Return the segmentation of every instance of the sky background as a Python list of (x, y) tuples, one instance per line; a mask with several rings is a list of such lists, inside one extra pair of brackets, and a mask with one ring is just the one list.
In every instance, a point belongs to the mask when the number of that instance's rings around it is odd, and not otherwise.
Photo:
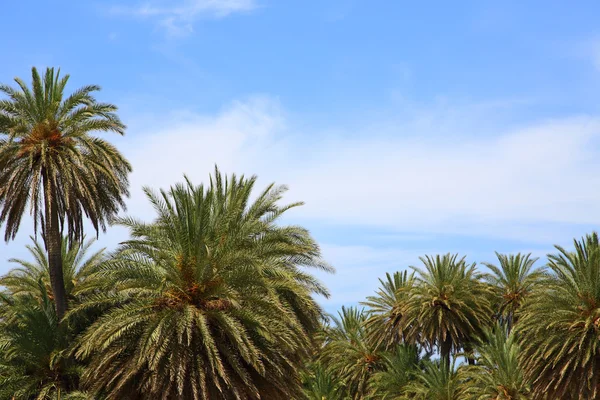
[[(31, 66), (54, 66), (71, 75), (69, 89), (92, 83), (103, 86), (97, 98), (117, 104), (128, 129), (125, 137), (108, 136), (133, 163), (128, 214), (149, 220), (154, 217), (140, 187), (166, 188), (187, 174), (196, 184), (206, 180), (216, 164), (225, 172), (259, 176), (259, 187), (274, 181), (289, 186), (286, 201), (304, 200), (306, 205), (290, 212), (284, 222), (304, 224), (321, 244), (325, 259), (337, 269), (336, 275), (319, 275), (333, 293), (329, 300), (320, 300), (329, 312), (359, 301), (376, 290), (379, 276), (419, 264), (419, 255), (456, 252), (473, 262), (494, 262), (494, 252), (531, 252), (543, 259), (555, 243), (570, 247), (572, 240), (596, 229), (600, 221), (600, 31), (597, 18), (600, 8), (598, 1), (459, 1), (455, 2), (427, 1), (291, 0), (51, 1), (21, 1), (4, 5), (0, 35), (0, 82), (11, 83), (15, 75), (29, 80)], [(26, 218), (15, 242), (0, 245), (0, 274), (12, 268), (8, 258), (28, 256), (24, 248), (33, 226)], [(122, 228), (111, 228), (98, 242), (111, 249), (128, 236)]]

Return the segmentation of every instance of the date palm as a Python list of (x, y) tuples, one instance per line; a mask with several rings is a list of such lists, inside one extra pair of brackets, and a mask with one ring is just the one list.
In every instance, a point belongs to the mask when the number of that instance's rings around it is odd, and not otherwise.
[(387, 349), (393, 348), (404, 340), (406, 328), (403, 322), (409, 291), (414, 284), (414, 274), (408, 275), (407, 271), (392, 274), (386, 273), (386, 280), (380, 279), (380, 287), (374, 296), (369, 296), (362, 304), (368, 308), (368, 318), (366, 322), (366, 327), (368, 331), (369, 340), (373, 341), (378, 346), (382, 345)]
[(365, 324), (367, 318), (364, 311), (355, 307), (342, 307), (338, 317), (331, 317), (333, 323), (327, 332), (327, 338), (321, 352), (320, 361), (326, 366), (328, 370), (333, 372), (337, 379), (343, 386), (348, 397), (356, 400), (368, 398), (370, 380), (375, 372), (381, 369), (383, 363), (382, 350), (371, 341), (367, 340), (367, 330)]
[(462, 367), (462, 371), (469, 397), (474, 400), (526, 400), (530, 399), (530, 386), (524, 375), (519, 359), (520, 347), (513, 332), (507, 334), (507, 328), (498, 324), (492, 329), (486, 329), (485, 333), (475, 346), (477, 357), (477, 366)]
[(483, 263), (490, 269), (491, 274), (486, 275), (486, 279), (494, 288), (498, 317), (507, 325), (509, 332), (516, 321), (515, 314), (536, 283), (539, 283), (544, 273), (544, 268), (533, 268), (537, 258), (531, 258), (531, 254), (504, 255), (496, 252), (500, 266), (489, 263)]
[(299, 373), (312, 345), (312, 336), (321, 326), (322, 311), (312, 297), (314, 293), (328, 295), (327, 290), (303, 268), (314, 267), (330, 271), (330, 267), (321, 260), (319, 247), (306, 230), (297, 226), (281, 226), (276, 223), (286, 211), (300, 204), (278, 205), (286, 187), (269, 186), (252, 201), (252, 191), (257, 178), (225, 177), (217, 169), (208, 186), (196, 186), (188, 181), (157, 193), (145, 188), (146, 193), (158, 216), (151, 224), (124, 217), (116, 222), (130, 229), (132, 238), (122, 244), (112, 259), (103, 267), (100, 279), (106, 299), (94, 298), (91, 302), (113, 299), (115, 306), (98, 320), (82, 337), (76, 354), (90, 362), (84, 377), (89, 386), (100, 391), (110, 399), (154, 398), (166, 399), (232, 399), (301, 398), (303, 394)]
[(0, 102), (0, 224), (5, 224), (5, 240), (15, 239), (22, 217), (28, 208), (33, 218), (35, 232), (40, 228), (48, 255), (51, 283), (58, 317), (62, 318), (68, 306), (65, 293), (61, 254), (61, 233), (65, 230), (71, 239), (81, 240), (83, 236), (83, 224), (86, 216), (97, 231), (106, 229), (107, 222), (124, 206), (123, 197), (128, 195), (128, 177), (131, 167), (114, 146), (92, 134), (101, 130), (123, 134), (125, 127), (116, 114), (117, 106), (96, 101), (92, 94), (100, 88), (95, 85), (84, 86), (67, 96), (64, 91), (70, 76), (61, 77), (59, 72), (49, 67), (42, 76), (33, 67), (31, 89), (22, 79), (16, 78), (17, 88), (0, 84), (0, 92), (6, 96)]
[(552, 273), (542, 285), (537, 285), (530, 297), (524, 304), (516, 330), (522, 347), (522, 361), (526, 376), (532, 381), (534, 397), (542, 399), (592, 399), (600, 396), (600, 303), (600, 241), (597, 233), (591, 233), (579, 241), (574, 241), (574, 251), (569, 251), (557, 245), (558, 254), (548, 255), (548, 265)]
[(420, 257), (425, 269), (413, 267), (416, 272), (416, 283), (408, 289), (408, 296), (404, 322), (409, 341), (420, 343), (429, 348), (437, 346), (442, 360), (449, 366), (451, 353), (462, 349), (482, 332), (482, 328), (489, 325), (492, 312), (489, 300), (489, 288), (481, 282), (482, 274), (476, 270), (475, 264), (467, 264), (464, 257), (459, 259), (457, 255), (432, 256)]

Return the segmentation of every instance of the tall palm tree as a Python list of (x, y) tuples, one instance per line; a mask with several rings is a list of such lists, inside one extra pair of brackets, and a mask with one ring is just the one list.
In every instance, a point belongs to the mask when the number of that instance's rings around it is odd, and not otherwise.
[(367, 330), (365, 326), (366, 316), (364, 311), (355, 307), (343, 307), (339, 313), (339, 318), (331, 317), (333, 324), (327, 332), (327, 338), (321, 351), (320, 360), (336, 377), (342, 384), (348, 397), (355, 400), (364, 399), (368, 396), (370, 380), (374, 373), (381, 369), (383, 363), (382, 350), (371, 341), (367, 340)]
[[(67, 237), (62, 238), (61, 254), (66, 297), (71, 301), (75, 301), (93, 285), (90, 281), (93, 277), (94, 273), (98, 272), (106, 258), (104, 249), (98, 250), (88, 256), (89, 251), (95, 240), (91, 239), (84, 242), (72, 241)], [(50, 268), (46, 251), (41, 243), (31, 236), (32, 244), (26, 247), (34, 261), (14, 258), (8, 261), (18, 266), (0, 279), (0, 286), (6, 287), (13, 296), (22, 296), (41, 297), (39, 282), (41, 280), (50, 299), (54, 300), (50, 279)]]
[(64, 91), (70, 76), (60, 77), (60, 72), (48, 67), (43, 77), (33, 67), (31, 89), (21, 79), (15, 78), (18, 88), (0, 84), (0, 92), (6, 96), (0, 103), (0, 224), (5, 224), (5, 240), (15, 239), (22, 217), (28, 207), (34, 221), (34, 231), (40, 227), (48, 255), (52, 288), (58, 317), (62, 318), (68, 306), (62, 272), (61, 245), (62, 232), (66, 228), (69, 238), (82, 240), (84, 216), (90, 220), (96, 231), (105, 230), (108, 221), (124, 206), (123, 197), (128, 195), (128, 177), (131, 167), (113, 145), (91, 134), (97, 131), (108, 131), (123, 134), (125, 127), (116, 114), (117, 107), (111, 104), (97, 102), (92, 93), (100, 89), (97, 85), (84, 86), (66, 97)]
[(482, 328), (489, 325), (492, 312), (489, 300), (489, 288), (481, 282), (482, 275), (476, 269), (475, 264), (467, 264), (464, 257), (459, 259), (457, 255), (447, 255), (432, 257), (428, 256), (420, 258), (424, 265), (424, 269), (413, 267), (417, 274), (415, 284), (408, 289), (408, 296), (404, 322), (409, 340), (413, 342), (420, 342), (427, 347), (437, 346), (442, 360), (449, 366), (451, 353), (463, 348), (482, 332)]
[(594, 232), (585, 237), (580, 241), (574, 240), (575, 250), (570, 252), (559, 246), (555, 246), (559, 253), (550, 255), (548, 265), (553, 274), (541, 285), (537, 285), (524, 305), (516, 329), (522, 349), (521, 357), (526, 375), (532, 381), (534, 398), (563, 399), (591, 399), (600, 396), (600, 303), (600, 243), (598, 234)]
[(484, 336), (480, 339), (475, 347), (477, 354), (477, 365), (462, 367), (462, 371), (465, 382), (466, 390), (472, 400), (525, 400), (530, 399), (530, 386), (525, 377), (519, 361), (520, 348), (513, 331), (507, 335), (507, 328), (497, 323), (493, 329), (486, 329)]
[(544, 274), (544, 268), (538, 268), (534, 269), (533, 267), (538, 258), (531, 258), (531, 254), (523, 255), (519, 253), (515, 255), (506, 255), (495, 252), (500, 264), (499, 266), (489, 263), (484, 263), (492, 272), (484, 277), (494, 288), (497, 306), (498, 317), (505, 323), (510, 331), (516, 320), (515, 314), (536, 283), (539, 283)]
[(377, 346), (383, 345), (387, 349), (393, 348), (404, 340), (406, 328), (403, 323), (403, 319), (407, 303), (409, 290), (414, 284), (414, 274), (408, 275), (407, 271), (402, 272), (396, 272), (392, 275), (386, 272), (386, 280), (380, 279), (380, 287), (374, 296), (368, 296), (366, 301), (360, 303), (368, 308), (368, 317), (366, 324), (370, 340), (374, 341)]
[(276, 223), (286, 211), (301, 204), (279, 205), (285, 187), (269, 186), (252, 202), (252, 191), (257, 178), (225, 178), (217, 169), (208, 186), (194, 186), (190, 181), (156, 193), (146, 188), (146, 193), (158, 216), (151, 224), (129, 218), (116, 221), (130, 229), (132, 238), (121, 245), (111, 261), (102, 269), (101, 280), (106, 297), (115, 301), (115, 307), (104, 315), (82, 336), (77, 355), (90, 361), (85, 377), (89, 386), (102, 392), (110, 399), (131, 399), (142, 392), (143, 398), (216, 399), (300, 398), (303, 394), (299, 373), (311, 347), (313, 334), (319, 329), (323, 312), (312, 297), (313, 292), (328, 296), (326, 289), (302, 267), (315, 267), (331, 272), (330, 267), (321, 260), (319, 247), (306, 230), (297, 226), (281, 226)]

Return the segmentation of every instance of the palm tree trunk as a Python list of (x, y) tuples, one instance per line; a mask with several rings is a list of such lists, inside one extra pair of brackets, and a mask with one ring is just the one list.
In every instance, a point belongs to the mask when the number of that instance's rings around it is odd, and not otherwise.
[(53, 190), (53, 186), (45, 171), (43, 174), (44, 194), (45, 208), (45, 218), (44, 237), (46, 248), (48, 255), (49, 270), (52, 290), (57, 314), (60, 321), (62, 319), (67, 309), (67, 302), (62, 265), (62, 240), (59, 223), (58, 208), (57, 206), (56, 195)]
[(464, 350), (466, 354), (466, 358), (468, 363), (468, 365), (475, 365), (475, 360), (473, 352), (473, 347), (470, 341), (466, 341), (464, 344)]
[(443, 363), (445, 363), (446, 367), (449, 368), (450, 366), (450, 356), (452, 345), (452, 340), (451, 336), (447, 333), (445, 339), (441, 341), (440, 352), (440, 356)]

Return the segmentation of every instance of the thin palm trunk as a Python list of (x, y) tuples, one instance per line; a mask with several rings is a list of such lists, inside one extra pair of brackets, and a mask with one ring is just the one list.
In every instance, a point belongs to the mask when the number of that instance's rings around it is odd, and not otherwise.
[(447, 333), (445, 338), (441, 343), (440, 352), (440, 356), (442, 360), (442, 361), (449, 369), (450, 365), (450, 356), (452, 344), (452, 340), (451, 336)]
[(464, 345), (464, 349), (467, 356), (466, 357), (469, 366), (470, 365), (475, 365), (476, 360), (475, 359), (473, 353), (473, 346), (470, 342), (466, 342)]
[(44, 230), (44, 238), (48, 257), (49, 271), (54, 301), (58, 318), (62, 319), (67, 309), (67, 302), (62, 265), (62, 239), (59, 224), (59, 220), (55, 194), (52, 189), (53, 187), (48, 176), (44, 172), (43, 177), (45, 204), (45, 214), (46, 218)]

